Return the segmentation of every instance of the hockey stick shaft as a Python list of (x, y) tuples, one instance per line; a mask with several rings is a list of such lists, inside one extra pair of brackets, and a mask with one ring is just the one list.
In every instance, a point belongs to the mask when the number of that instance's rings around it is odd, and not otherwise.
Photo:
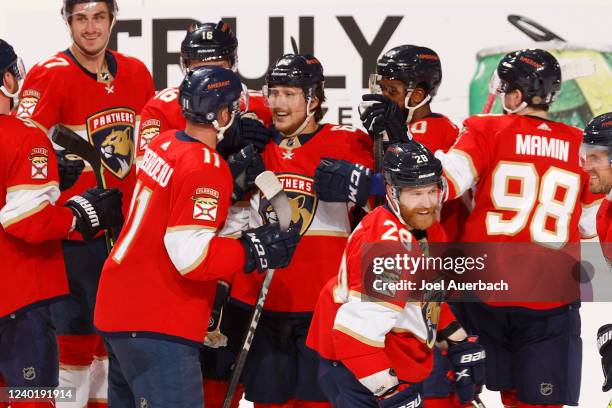
[[(249, 320), (248, 330), (242, 343), (241, 349), (236, 360), (235, 366), (231, 377), (228, 390), (222, 406), (224, 408), (230, 408), (232, 400), (237, 389), (244, 366), (260, 319), (267, 294), (274, 275), (275, 269), (268, 269)], [(270, 202), (276, 213), (279, 221), (280, 227), (285, 230), (289, 227), (292, 218), (291, 207), (287, 197), (284, 192), (280, 183), (274, 174), (270, 171), (266, 171), (256, 178), (255, 183)]]
[(472, 403), (475, 408), (486, 408), (486, 407), (477, 394), (472, 402)]
[[(51, 138), (53, 142), (67, 150), (67, 151), (80, 157), (89, 163), (96, 179), (97, 188), (106, 189), (106, 184), (102, 175), (101, 158), (99, 153), (94, 146), (89, 143), (72, 130), (62, 125), (56, 125)], [(112, 231), (106, 229), (104, 233), (107, 251), (107, 255), (111, 251), (114, 243), (112, 239)]]

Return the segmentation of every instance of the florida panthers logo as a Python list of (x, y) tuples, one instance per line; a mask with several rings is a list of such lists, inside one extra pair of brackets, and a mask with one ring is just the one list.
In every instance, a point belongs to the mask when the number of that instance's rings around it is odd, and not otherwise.
[(134, 140), (135, 114), (133, 110), (126, 108), (114, 108), (95, 114), (87, 119), (87, 130), (90, 142), (100, 151), (103, 165), (107, 169), (118, 178), (122, 179), (126, 177), (131, 170), (134, 159)]
[(29, 158), (31, 162), (31, 179), (43, 180), (47, 179), (48, 175), (48, 150), (45, 148), (33, 148), (30, 153)]
[(217, 217), (219, 195), (219, 191), (209, 188), (197, 188), (192, 198), (193, 202), (193, 219), (198, 220), (214, 222)]
[[(292, 223), (296, 223), (301, 220), (302, 224), (300, 233), (303, 235), (308, 229), (313, 221), (317, 206), (318, 200), (314, 191), (313, 179), (299, 175), (291, 174), (276, 174), (284, 189), (287, 194), (292, 211)], [(277, 216), (268, 200), (262, 195), (260, 198), (260, 207), (259, 212), (265, 222), (278, 222)]]
[(156, 119), (150, 119), (141, 124), (141, 130), (139, 136), (140, 139), (139, 144), (139, 151), (143, 152), (149, 145), (153, 138), (159, 134), (160, 130), (161, 122)]

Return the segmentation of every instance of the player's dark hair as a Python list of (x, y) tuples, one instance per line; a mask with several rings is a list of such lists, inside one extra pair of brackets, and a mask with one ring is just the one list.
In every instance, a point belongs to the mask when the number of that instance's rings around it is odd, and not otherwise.
[(327, 101), (326, 100), (325, 92), (324, 91), (324, 87), (320, 84), (315, 87), (314, 91), (314, 95), (318, 100), (318, 105), (315, 111), (314, 117), (316, 122), (318, 122), (322, 119), (324, 115), (322, 107), (323, 102)]
[[(71, 25), (72, 18), (71, 14), (73, 13), (74, 8), (77, 4), (88, 3), (93, 0), (63, 0), (63, 6), (61, 10), (61, 14), (66, 20)], [(115, 18), (118, 8), (116, 0), (98, 0), (106, 4), (111, 20)]]

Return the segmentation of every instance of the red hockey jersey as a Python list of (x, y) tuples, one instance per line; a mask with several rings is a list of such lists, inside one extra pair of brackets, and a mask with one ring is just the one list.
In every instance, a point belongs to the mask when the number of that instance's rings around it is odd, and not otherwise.
[(597, 231), (604, 256), (606, 257), (609, 263), (612, 263), (612, 193), (609, 193), (607, 198), (603, 200), (597, 215)]
[[(137, 156), (141, 157), (150, 141), (159, 134), (172, 129), (181, 130), (185, 128), (185, 119), (182, 114), (180, 105), (178, 99), (179, 91), (178, 87), (171, 87), (161, 91), (148, 101), (142, 111), (141, 116)], [(258, 117), (267, 127), (271, 122), (271, 113), (267, 102), (261, 93), (256, 91), (249, 91), (248, 108), (244, 103), (244, 99), (241, 99), (241, 109), (255, 113)]]
[(409, 125), (409, 130), (412, 138), (425, 146), (432, 152), (439, 150), (446, 152), (450, 149), (455, 142), (459, 131), (458, 127), (451, 122), (446, 116), (437, 113), (433, 113), (422, 119), (414, 122)]
[[(310, 328), (306, 344), (327, 360), (340, 360), (362, 383), (393, 368), (400, 380), (414, 383), (423, 381), (431, 372), (433, 361), (432, 341), (435, 337), (436, 325), (438, 330), (445, 328), (455, 319), (447, 304), (408, 301), (402, 296), (377, 299), (371, 288), (366, 288), (364, 283), (372, 281), (366, 275), (372, 271), (363, 270), (367, 251), (376, 243), (380, 247), (386, 243), (404, 243), (408, 254), (415, 257), (420, 256), (421, 250), (416, 240), (408, 230), (385, 205), (377, 208), (365, 217), (351, 235), (345, 249), (337, 278), (332, 278), (321, 292)], [(429, 234), (432, 241), (437, 239), (435, 234)]]
[(236, 271), (242, 271), (245, 260), (243, 247), (236, 239), (217, 237), (225, 221), (230, 203), (233, 181), (228, 165), (215, 150), (187, 136), (184, 132), (168, 131), (156, 138), (149, 146), (142, 161), (128, 219), (117, 242), (103, 268), (98, 291), (94, 321), (96, 328), (103, 332), (155, 333), (171, 337), (177, 341), (203, 343), (215, 294), (216, 279), (229, 277)]
[[(142, 62), (114, 51), (107, 51), (108, 68), (114, 73), (114, 79), (109, 83), (98, 82), (95, 75), (85, 70), (72, 56), (69, 52), (65, 51), (35, 65), (29, 72), (24, 83), (17, 115), (23, 118), (30, 118), (49, 132), (57, 124), (63, 124), (91, 143), (100, 153), (102, 159), (103, 173), (107, 188), (117, 187), (122, 191), (124, 215), (126, 214), (136, 179), (134, 161), (140, 110), (154, 94), (153, 82), (149, 72)], [(63, 202), (70, 197), (96, 185), (96, 181), (91, 169), (88, 165), (73, 187), (63, 192), (59, 202)]]
[[(467, 119), (457, 142), (448, 153), (437, 152), (436, 156), (443, 162), (444, 174), (449, 182), (449, 198), (456, 198), (472, 186), (476, 186), (475, 205), (467, 221), (462, 238), (465, 242), (530, 242), (538, 244), (544, 248), (561, 249), (568, 243), (578, 243), (581, 237), (592, 237), (595, 233), (595, 216), (597, 209), (598, 198), (589, 192), (587, 175), (579, 166), (579, 149), (581, 142), (581, 131), (565, 124), (535, 117), (519, 115), (477, 115)], [(553, 303), (529, 306), (536, 308), (554, 307)], [(520, 302), (512, 305), (527, 306)]]
[[(372, 168), (373, 164), (371, 140), (365, 133), (347, 126), (325, 124), (302, 146), (297, 138), (282, 140), (279, 146), (271, 140), (262, 154), (266, 169), (274, 172), (281, 181), (292, 205), (302, 221), (302, 236), (290, 264), (287, 268), (278, 269), (271, 284), (265, 305), (266, 310), (278, 312), (301, 313), (311, 313), (322, 288), (328, 280), (336, 274), (345, 244), (350, 232), (349, 211), (352, 206), (346, 203), (331, 203), (318, 200), (314, 188), (314, 172), (322, 157), (327, 157), (345, 160)], [(256, 278), (254, 273), (248, 276), (237, 275), (232, 286), (232, 297), (246, 303), (253, 303), (261, 286), (262, 276)], [(268, 201), (255, 194), (251, 201), (251, 228), (273, 219), (274, 214)]]
[[(411, 123), (409, 129), (413, 139), (421, 143), (433, 153), (439, 150), (446, 152), (451, 148), (456, 141), (459, 131), (458, 127), (451, 122), (448, 118), (441, 114), (433, 113), (428, 116), (418, 121)], [(441, 223), (450, 241), (458, 241), (462, 235), (466, 220), (469, 215), (469, 202), (465, 203), (471, 198), (471, 193), (467, 192), (461, 199), (453, 200), (445, 203), (441, 211)]]
[(68, 293), (68, 289), (61, 247), (59, 239), (66, 237), (71, 229), (74, 216), (70, 209), (54, 205), (60, 195), (57, 166), (54, 151), (46, 135), (33, 124), (7, 115), (0, 115), (0, 215), (0, 253), (2, 257), (0, 268), (0, 319), (39, 302), (48, 301)]

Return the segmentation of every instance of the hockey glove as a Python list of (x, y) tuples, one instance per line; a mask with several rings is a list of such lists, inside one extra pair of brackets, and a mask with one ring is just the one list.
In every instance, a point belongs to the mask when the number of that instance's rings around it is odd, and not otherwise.
[(278, 223), (271, 223), (243, 232), (242, 236), (240, 240), (244, 247), (246, 256), (244, 271), (248, 273), (252, 272), (256, 267), (261, 273), (270, 268), (281, 268), (289, 265), (290, 261), (300, 239), (301, 219), (300, 222), (291, 225), (287, 231), (281, 231)]
[(369, 105), (361, 114), (360, 118), (365, 128), (372, 138), (381, 137), (382, 132), (386, 132), (388, 140), (385, 140), (385, 148), (391, 144), (408, 142), (410, 140), (407, 127), (405, 114), (401, 108), (394, 102), (385, 96), (377, 94), (368, 94), (361, 96), (364, 103)]
[(223, 314), (223, 310), (229, 295), (229, 283), (222, 281), (217, 281), (216, 295), (208, 325), (208, 330), (205, 338), (204, 345), (211, 348), (225, 347), (227, 344), (227, 338), (220, 330), (220, 325)]
[(607, 324), (599, 328), (597, 336), (597, 343), (601, 358), (602, 367), (604, 374), (604, 382), (601, 391), (606, 392), (612, 389), (612, 324)]
[(372, 174), (371, 170), (361, 165), (352, 163), (347, 161), (329, 158), (322, 158), (315, 171), (314, 182), (314, 188), (318, 198), (323, 201), (332, 202), (352, 202), (360, 206), (366, 205), (372, 183)]
[(243, 145), (251, 144), (255, 147), (256, 151), (261, 153), (270, 139), (272, 138), (273, 132), (264, 126), (262, 122), (257, 119), (255, 115), (246, 113), (249, 117), (242, 116), (239, 122), (239, 127), (240, 135)]
[(468, 403), (473, 400), (479, 386), (483, 384), (485, 379), (485, 352), (482, 346), (476, 342), (477, 338), (475, 336), (471, 336), (462, 341), (457, 343), (449, 342), (448, 355), (449, 360), (454, 370), (455, 391), (461, 403)]
[(86, 240), (92, 240), (102, 230), (109, 228), (120, 226), (123, 222), (122, 209), (122, 194), (117, 188), (109, 189), (96, 189), (89, 189), (82, 194), (74, 196), (65, 203), (65, 206), (71, 209), (76, 217), (76, 230), (80, 232)]
[(397, 392), (389, 396), (378, 400), (378, 406), (381, 408), (400, 408), (404, 407), (419, 408), (423, 408), (423, 399), (420, 392), (421, 390), (419, 385), (411, 386), (401, 382), (397, 387)]
[(260, 155), (251, 143), (238, 152), (233, 154), (228, 157), (227, 161), (234, 180), (234, 189), (231, 197), (233, 202), (239, 201), (245, 193), (253, 188), (257, 176), (265, 170), (264, 164)]
[(55, 152), (57, 160), (60, 183), (60, 191), (67, 190), (75, 184), (83, 170), (85, 166), (83, 161), (74, 155), (70, 155), (74, 158), (68, 158), (66, 150), (56, 150)]

